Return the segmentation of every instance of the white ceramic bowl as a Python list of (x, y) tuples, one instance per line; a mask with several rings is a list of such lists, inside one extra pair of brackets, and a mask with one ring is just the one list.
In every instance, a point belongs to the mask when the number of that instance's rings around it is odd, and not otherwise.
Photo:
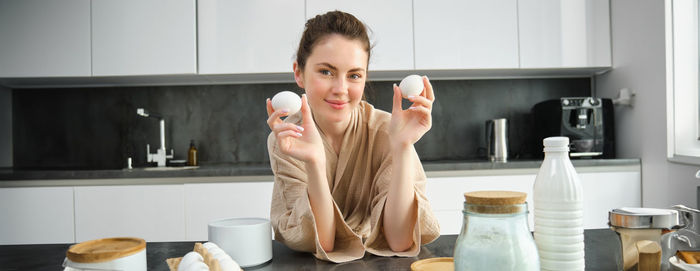
[(86, 241), (71, 246), (66, 253), (66, 257), (63, 264), (66, 270), (122, 270), (147, 271), (146, 241), (140, 238), (130, 237), (113, 237)]
[(213, 221), (208, 224), (208, 240), (216, 244), (230, 256), (242, 267), (249, 267), (262, 264), (272, 259), (272, 245), (270, 220), (262, 218), (228, 218)]
[(145, 271), (147, 270), (147, 263), (146, 250), (144, 249), (137, 253), (117, 259), (104, 262), (88, 263), (84, 263), (74, 262), (67, 258), (64, 259), (63, 265), (66, 271), (99, 270), (122, 270)]
[(674, 256), (669, 259), (670, 266), (670, 270), (675, 271), (696, 271), (700, 270), (700, 264), (688, 264)]

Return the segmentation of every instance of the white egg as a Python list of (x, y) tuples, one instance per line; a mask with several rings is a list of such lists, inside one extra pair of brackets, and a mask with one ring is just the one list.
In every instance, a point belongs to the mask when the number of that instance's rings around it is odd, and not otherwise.
[(422, 92), (424, 87), (422, 77), (418, 75), (409, 75), (400, 82), (399, 87), (402, 93), (403, 98), (407, 98), (409, 96), (413, 96), (418, 95)]
[(178, 271), (180, 271), (189, 270), (189, 266), (193, 265), (195, 263), (199, 262), (203, 263), (203, 258), (199, 253), (192, 251), (184, 255), (178, 266)]
[(212, 257), (218, 261), (222, 271), (236, 271), (240, 270), (240, 266), (224, 251), (213, 243), (209, 242), (202, 245), (208, 250), (208, 252)]
[(217, 259), (222, 270), (223, 271), (236, 271), (240, 270), (240, 266), (228, 255), (224, 255), (226, 256), (221, 258), (222, 259)]
[(185, 269), (188, 271), (206, 271), (210, 270), (208, 265), (207, 265), (203, 262), (196, 262)]
[(207, 242), (202, 245), (202, 246), (208, 250), (209, 250), (214, 247), (218, 248), (218, 245), (214, 244), (216, 243), (211, 242)]
[(214, 248), (210, 250), (209, 251), (209, 252), (212, 258), (218, 259), (224, 256), (227, 256), (226, 252), (219, 248)]
[(301, 107), (301, 100), (299, 96), (293, 92), (289, 91), (282, 91), (273, 96), (271, 101), (271, 105), (275, 111), (284, 109), (288, 109), (289, 115), (291, 115), (299, 111)]

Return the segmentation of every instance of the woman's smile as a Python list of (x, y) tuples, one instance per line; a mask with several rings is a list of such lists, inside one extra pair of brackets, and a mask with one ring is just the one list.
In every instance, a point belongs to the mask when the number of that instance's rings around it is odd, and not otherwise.
[(344, 109), (347, 104), (347, 102), (340, 100), (330, 100), (326, 99), (325, 102), (329, 104), (332, 108), (337, 109), (339, 110)]

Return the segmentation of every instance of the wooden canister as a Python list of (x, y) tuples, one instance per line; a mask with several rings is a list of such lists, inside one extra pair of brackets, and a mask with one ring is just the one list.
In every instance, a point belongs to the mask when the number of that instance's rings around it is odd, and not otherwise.
[(146, 258), (146, 241), (140, 238), (122, 237), (110, 238), (92, 240), (73, 245), (66, 251), (66, 257), (65, 266), (77, 269), (86, 269), (129, 270), (144, 271), (147, 269)]

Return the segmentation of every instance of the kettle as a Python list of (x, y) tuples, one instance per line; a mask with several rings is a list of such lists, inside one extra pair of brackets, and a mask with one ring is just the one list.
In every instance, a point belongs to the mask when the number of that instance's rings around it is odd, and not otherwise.
[(503, 118), (487, 120), (485, 124), (486, 128), (486, 135), (487, 155), (488, 159), (492, 162), (507, 162), (508, 154), (508, 140), (507, 136), (508, 134), (507, 129), (508, 123), (507, 119)]

